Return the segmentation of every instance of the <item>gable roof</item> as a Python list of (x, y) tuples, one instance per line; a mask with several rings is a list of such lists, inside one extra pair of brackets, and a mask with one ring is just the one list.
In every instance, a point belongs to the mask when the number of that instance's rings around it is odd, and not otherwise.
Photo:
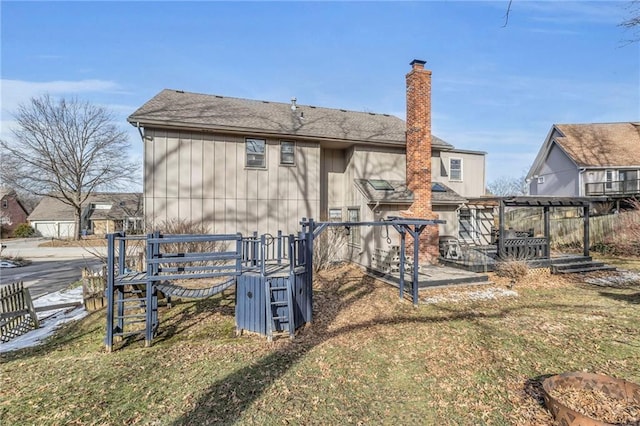
[[(151, 126), (184, 128), (285, 136), (347, 142), (362, 142), (405, 146), (405, 121), (392, 115), (367, 112), (360, 112), (296, 104), (294, 110), (291, 104), (193, 93), (164, 89), (127, 118), (130, 123)], [(434, 136), (431, 145), (437, 148), (451, 149), (453, 146)]]
[(623, 167), (640, 165), (640, 123), (625, 122), (620, 123), (574, 124), (556, 124), (555, 128), (561, 133), (554, 139), (579, 167), (596, 166), (594, 167), (608, 166)]
[(549, 133), (528, 173), (527, 178), (533, 176), (543, 164), (554, 143), (579, 167), (640, 167), (640, 122), (619, 122), (617, 123), (561, 124), (554, 124)]
[[(99, 203), (111, 204), (111, 209), (93, 209), (89, 218), (92, 220), (109, 219), (122, 219), (127, 217), (142, 216), (142, 193), (95, 193), (90, 195), (83, 205), (83, 213), (85, 208), (92, 204)], [(73, 207), (66, 204), (56, 198), (50, 197), (44, 197), (28, 217), (29, 221), (46, 221), (50, 220), (59, 221), (73, 221), (75, 214)]]

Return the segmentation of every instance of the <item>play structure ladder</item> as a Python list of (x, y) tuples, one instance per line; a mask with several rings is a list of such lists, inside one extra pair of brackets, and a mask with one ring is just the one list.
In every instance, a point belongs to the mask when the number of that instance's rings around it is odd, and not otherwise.
[(268, 341), (272, 341), (274, 333), (288, 333), (291, 339), (294, 337), (295, 329), (293, 314), (291, 281), (289, 277), (269, 278), (268, 276), (265, 280), (266, 299), (266, 319), (267, 337)]
[[(158, 306), (157, 299), (157, 295), (151, 294), (147, 294), (147, 290), (153, 290), (146, 281), (125, 275), (124, 279), (119, 279), (115, 280), (114, 285), (115, 290), (114, 299), (116, 311), (113, 319), (116, 321), (110, 322), (113, 328), (112, 332), (114, 337), (125, 338), (134, 335), (145, 334), (148, 329), (156, 330), (158, 323), (158, 317), (157, 312)], [(133, 331), (127, 331), (128, 327), (136, 324), (143, 324), (143, 327), (139, 327)], [(148, 322), (152, 323), (150, 328)]]

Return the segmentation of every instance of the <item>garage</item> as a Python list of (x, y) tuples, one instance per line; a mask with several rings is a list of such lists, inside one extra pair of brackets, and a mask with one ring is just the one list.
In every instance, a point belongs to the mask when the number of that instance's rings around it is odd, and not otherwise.
[(53, 238), (73, 238), (75, 234), (74, 235), (75, 223), (68, 221), (53, 221), (49, 222), (41, 221), (32, 221), (31, 225), (42, 237)]

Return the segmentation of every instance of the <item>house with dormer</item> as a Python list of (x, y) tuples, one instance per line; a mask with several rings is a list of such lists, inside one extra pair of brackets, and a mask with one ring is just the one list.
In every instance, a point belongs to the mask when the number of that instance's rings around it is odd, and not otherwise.
[[(298, 232), (301, 218), (342, 221), (378, 221), (390, 216), (445, 219), (447, 223), (425, 234), (428, 247), (437, 254), (438, 234), (459, 236), (461, 222), (465, 230), (462, 234), (472, 240), (488, 237), (489, 231), (471, 201), (485, 195), (485, 153), (459, 149), (431, 134), (431, 72), (424, 68), (425, 61), (414, 60), (406, 77), (407, 93), (407, 121), (385, 113), (360, 112), (302, 104), (295, 99), (285, 103), (192, 93), (179, 90), (163, 90), (139, 108), (127, 120), (140, 131), (144, 147), (144, 199), (146, 222), (152, 227), (174, 219), (204, 223), (212, 233)], [(363, 229), (351, 234), (349, 244), (357, 255), (368, 256), (374, 247), (388, 244), (384, 231)]]

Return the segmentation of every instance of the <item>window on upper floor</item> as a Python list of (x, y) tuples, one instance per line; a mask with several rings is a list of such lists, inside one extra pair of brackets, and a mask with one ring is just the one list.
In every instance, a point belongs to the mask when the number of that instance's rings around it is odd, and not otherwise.
[(538, 184), (542, 184), (546, 181), (545, 180), (544, 176), (538, 176), (537, 178), (537, 182)]
[(281, 141), (280, 146), (280, 165), (292, 166), (295, 165), (295, 142), (287, 141)]
[(449, 181), (463, 181), (463, 166), (461, 158), (449, 158)]
[(246, 138), (246, 167), (257, 168), (266, 168), (266, 142), (264, 139)]
[(8, 207), (8, 201), (7, 199), (3, 199), (2, 202), (2, 207), (3, 209), (7, 209)]

